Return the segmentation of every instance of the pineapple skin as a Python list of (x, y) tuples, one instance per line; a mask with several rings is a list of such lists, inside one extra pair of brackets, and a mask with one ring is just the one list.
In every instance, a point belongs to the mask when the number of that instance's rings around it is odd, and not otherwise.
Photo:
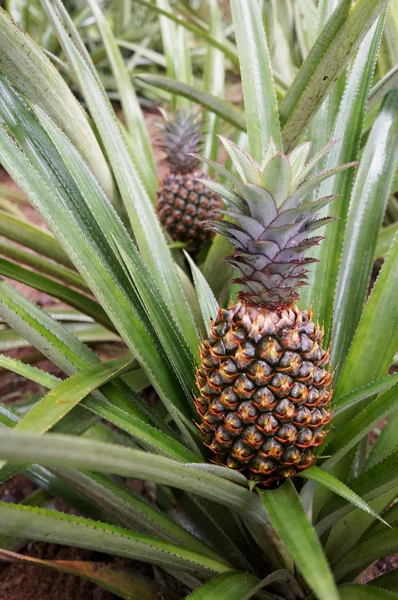
[(216, 320), (212, 322), (210, 336), (201, 346), (201, 365), (197, 371), (197, 385), (201, 393), (196, 399), (196, 406), (199, 417), (198, 425), (205, 437), (205, 443), (214, 455), (214, 462), (239, 471), (265, 488), (275, 488), (284, 480), (309, 467), (314, 461), (313, 449), (322, 443), (326, 434), (325, 427), (331, 419), (330, 401), (332, 396), (330, 371), (325, 368), (329, 360), (329, 352), (322, 349), (322, 330), (311, 321), (311, 311), (299, 310), (295, 305), (273, 310), (241, 301), (227, 309), (219, 309)]
[(221, 200), (219, 196), (207, 188), (199, 179), (205, 177), (204, 173), (198, 170), (191, 173), (170, 173), (166, 175), (158, 191), (158, 201), (157, 208), (159, 219), (173, 240), (186, 243), (189, 251), (196, 253), (209, 243), (214, 235), (214, 232), (204, 228), (203, 223), (215, 211), (221, 209)]

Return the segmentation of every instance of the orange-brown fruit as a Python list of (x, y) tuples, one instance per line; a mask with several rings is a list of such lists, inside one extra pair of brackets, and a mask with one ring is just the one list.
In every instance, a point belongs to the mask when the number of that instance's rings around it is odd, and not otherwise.
[(198, 158), (191, 155), (198, 152), (201, 139), (199, 115), (197, 111), (178, 110), (172, 117), (166, 118), (163, 130), (163, 139), (162, 148), (165, 152), (170, 166), (170, 170), (161, 183), (158, 192), (158, 202), (157, 209), (159, 218), (164, 227), (174, 241), (185, 243), (188, 251), (197, 254), (210, 240), (215, 234), (204, 226), (205, 222), (213, 213), (221, 208), (221, 199), (217, 194), (207, 188), (199, 179), (206, 177), (205, 173), (198, 169), (199, 163)]
[(161, 222), (173, 240), (187, 244), (187, 250), (198, 252), (208, 243), (214, 235), (212, 231), (204, 228), (204, 222), (212, 212), (219, 209), (221, 204), (219, 196), (206, 188), (198, 179), (206, 177), (204, 173), (199, 170), (192, 173), (169, 173), (164, 179), (158, 192), (158, 214)]
[(218, 463), (240, 471), (251, 480), (256, 480), (267, 488), (276, 487), (284, 478), (291, 477), (312, 464), (314, 457), (313, 449), (321, 444), (326, 434), (325, 426), (330, 422), (331, 374), (325, 367), (329, 358), (329, 353), (322, 348), (322, 330), (311, 321), (310, 311), (301, 311), (295, 306), (278, 310), (269, 310), (263, 307), (253, 307), (242, 302), (228, 309), (220, 309), (216, 319), (212, 324), (210, 338), (204, 342), (201, 351), (201, 367), (196, 374), (200, 395), (196, 400), (197, 410), (201, 418), (200, 428), (205, 436), (206, 444), (214, 454), (214, 460)]

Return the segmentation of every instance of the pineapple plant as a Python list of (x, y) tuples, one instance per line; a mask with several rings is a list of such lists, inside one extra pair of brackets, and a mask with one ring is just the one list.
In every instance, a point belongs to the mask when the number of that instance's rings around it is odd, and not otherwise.
[(211, 212), (220, 208), (220, 199), (218, 195), (205, 187), (199, 179), (205, 175), (199, 168), (199, 159), (194, 155), (199, 151), (201, 142), (200, 119), (197, 110), (177, 109), (172, 116), (165, 116), (165, 123), (163, 127), (163, 139), (162, 148), (166, 154), (170, 169), (161, 183), (158, 192), (158, 203), (157, 207), (159, 218), (164, 227), (174, 241), (185, 243), (189, 251), (196, 254), (211, 240), (213, 233), (204, 227), (204, 222)]
[[(85, 101), (81, 105), (47, 54), (0, 9), (0, 161), (49, 229), (35, 227), (6, 203), (0, 217), (0, 337), (0, 389), (10, 371), (39, 384), (38, 392), (20, 405), (2, 390), (0, 401), (0, 484), (21, 471), (41, 488), (20, 505), (0, 501), (0, 557), (6, 561), (32, 561), (21, 549), (28, 539), (65, 544), (132, 559), (129, 563), (35, 560), (49, 568), (63, 569), (94, 581), (121, 598), (212, 600), (216, 598), (284, 600), (392, 600), (398, 597), (397, 572), (386, 573), (367, 584), (362, 576), (372, 563), (397, 550), (397, 372), (387, 376), (398, 346), (397, 320), (398, 242), (393, 240), (373, 290), (368, 285), (385, 206), (397, 187), (393, 181), (398, 161), (398, 92), (393, 89), (396, 73), (374, 72), (384, 25), (386, 0), (365, 0), (334, 2), (265, 3), (230, 0), (233, 24), (222, 18), (217, 0), (207, 1), (205, 13), (191, 13), (144, 0), (117, 4), (127, 28), (138, 1), (159, 20), (166, 58), (141, 45), (149, 98), (154, 98), (152, 84), (171, 94), (171, 110), (186, 108), (193, 99), (204, 107), (204, 150), (216, 180), (207, 181), (195, 162), (193, 177), (226, 203), (204, 215), (213, 236), (208, 252), (185, 261), (178, 248), (171, 251), (155, 209), (158, 183), (148, 131), (135, 94), (124, 39), (107, 19), (113, 4), (90, 0), (83, 10), (84, 32), (95, 42), (86, 46), (61, 0), (39, 0), (62, 49), (63, 62)], [(12, 285), (14, 280), (66, 302), (70, 310), (40, 307)], [(223, 83), (240, 70), (245, 110), (224, 101)], [(271, 63), (290, 34), (295, 61), (286, 69), (271, 71)], [(116, 342), (121, 357), (105, 361), (91, 344)], [(52, 497), (64, 499), (80, 516), (52, 511)], [(237, 143), (221, 138), (229, 156), (225, 167), (216, 164), (223, 150), (216, 134), (222, 131)], [(126, 118), (120, 124), (109, 100), (116, 92)], [(34, 365), (34, 354), (46, 357), (56, 369), (47, 372)], [(140, 392), (151, 385), (157, 398), (150, 407)], [(270, 60), (262, 15), (275, 41)], [(22, 362), (7, 352), (24, 347), (30, 352)], [(311, 22), (315, 10), (321, 33), (317, 40)], [(285, 5), (293, 18), (281, 28)], [(374, 427), (387, 416), (390, 420), (381, 433)], [(379, 437), (372, 448), (367, 442), (371, 430)], [(239, 272), (237, 284), (231, 287), (231, 268)], [(147, 563), (145, 574), (136, 568), (137, 561)], [(316, 229), (328, 225), (323, 241)], [(368, 98), (374, 106), (364, 119)], [(195, 35), (194, 53), (187, 42)], [(203, 86), (196, 87), (203, 70)]]
[(238, 302), (226, 309), (220, 308), (210, 328), (210, 336), (201, 347), (201, 365), (197, 372), (197, 384), (201, 394), (195, 399), (201, 430), (216, 462), (238, 471), (267, 488), (277, 487), (282, 481), (309, 467), (315, 461), (314, 449), (323, 442), (331, 415), (331, 374), (328, 365), (330, 352), (322, 347), (323, 330), (311, 320), (311, 309), (301, 310), (296, 303), (299, 298), (296, 290), (305, 284), (307, 265), (316, 259), (305, 258), (305, 253), (320, 242), (321, 236), (311, 236), (312, 232), (332, 221), (333, 217), (317, 219), (318, 213), (334, 199), (333, 195), (308, 203), (304, 201), (309, 191), (328, 177), (353, 165), (349, 164), (307, 178), (308, 174), (330, 147), (330, 144), (307, 163), (312, 143), (301, 144), (288, 155), (283, 154), (271, 138), (261, 165), (230, 141), (222, 140), (242, 178), (233, 190), (209, 183), (210, 189), (217, 189), (224, 200), (227, 210), (219, 210), (231, 221), (213, 220), (206, 227), (225, 236), (235, 248), (233, 255), (226, 259), (241, 275), (235, 282), (239, 284)]

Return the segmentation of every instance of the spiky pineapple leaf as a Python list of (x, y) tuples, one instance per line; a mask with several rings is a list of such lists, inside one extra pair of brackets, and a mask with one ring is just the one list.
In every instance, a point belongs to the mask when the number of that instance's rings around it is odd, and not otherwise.
[(206, 575), (225, 572), (232, 569), (228, 565), (168, 542), (143, 534), (135, 533), (119, 527), (82, 518), (37, 508), (9, 504), (1, 502), (0, 507), (0, 532), (7, 535), (16, 535), (33, 539), (73, 545), (84, 548), (89, 548), (170, 568), (181, 569), (189, 573), (200, 573)]
[(394, 553), (398, 552), (398, 529), (396, 526), (390, 529), (381, 531), (367, 537), (361, 541), (349, 552), (341, 559), (337, 563), (334, 567), (334, 572), (337, 580), (340, 581), (350, 575), (353, 578), (369, 565), (376, 560)]
[[(131, 408), (128, 412), (101, 399), (98, 395), (94, 398), (86, 395), (96, 389), (95, 383), (99, 381), (103, 373), (111, 379), (118, 376), (118, 372), (113, 376), (107, 372), (117, 367), (119, 362), (123, 370), (132, 358), (116, 359), (109, 363), (101, 363), (63, 381), (30, 365), (26, 365), (19, 361), (0, 354), (0, 365), (52, 390), (32, 407), (15, 429), (41, 433), (55, 426), (54, 431), (65, 429), (62, 420), (57, 427), (57, 423), (80, 401), (80, 405), (99, 417), (104, 419), (130, 435), (141, 444), (155, 452), (183, 462), (194, 463), (199, 459), (175, 438), (171, 428), (167, 433), (161, 431), (144, 422), (145, 417), (139, 413), (132, 414)], [(57, 400), (58, 396), (65, 397), (62, 402)], [(94, 388), (88, 389), (92, 384)]]
[(197, 353), (198, 335), (192, 313), (181, 285), (173, 259), (148, 195), (145, 189), (118, 127), (113, 109), (99, 80), (93, 73), (94, 66), (85, 62), (65, 30), (65, 26), (72, 30), (74, 25), (65, 15), (63, 21), (55, 8), (63, 4), (58, 0), (51, 2), (47, 0), (40, 0), (55, 30), (61, 44), (78, 78), (79, 84), (104, 144), (130, 220), (137, 243), (144, 260), (164, 299), (175, 319), (193, 353)]
[[(223, 53), (209, 44), (207, 51), (207, 55), (204, 70), (204, 87), (205, 91), (215, 97), (224, 99), (225, 77), (225, 63)], [(219, 145), (217, 135), (220, 129), (220, 121), (217, 115), (210, 111), (206, 111), (203, 117), (203, 130), (204, 134), (203, 145), (203, 154), (216, 162), (218, 157)], [(222, 41), (223, 37), (222, 22), (223, 16), (217, 0), (210, 0), (209, 5), (209, 30), (211, 35), (217, 40)]]
[(331, 16), (317, 40), (287, 93), (281, 105), (280, 112), (283, 126), (282, 133), (285, 151), (291, 149), (299, 139), (310, 120), (326, 96), (331, 87), (347, 65), (367, 32), (382, 10), (386, 7), (388, 0), (359, 0), (351, 10), (351, 0), (343, 0)]
[(390, 389), (377, 397), (360, 412), (342, 427), (337, 428), (337, 433), (325, 441), (322, 451), (333, 456), (326, 461), (325, 466), (328, 470), (334, 465), (346, 454), (378, 424), (382, 419), (398, 410), (397, 394), (398, 386), (396, 385)]
[(194, 86), (188, 85), (167, 77), (150, 74), (142, 74), (134, 76), (135, 78), (151, 85), (175, 94), (179, 94), (197, 103), (207, 109), (213, 112), (228, 123), (235, 126), (242, 131), (246, 131), (246, 122), (244, 113), (232, 104), (218, 98)]
[(379, 589), (377, 590), (384, 589), (393, 592), (398, 593), (398, 567), (390, 571), (379, 576), (371, 580), (367, 585), (374, 586)]
[(203, 39), (210, 45), (224, 53), (235, 65), (239, 64), (237, 52), (233, 44), (225, 44), (223, 43), (205, 29), (186, 19), (181, 18), (175, 14), (160, 7), (147, 0), (134, 0), (135, 2), (144, 6), (157, 13), (166, 17), (172, 21)]
[(387, 254), (395, 237), (398, 232), (398, 221), (380, 229), (379, 236), (378, 236), (374, 259), (376, 260), (382, 258), (384, 258)]
[(32, 564), (42, 566), (86, 579), (115, 594), (119, 597), (131, 600), (156, 600), (157, 594), (154, 581), (147, 577), (138, 573), (132, 572), (131, 569), (120, 569), (111, 564), (87, 561), (61, 560), (46, 560), (37, 558), (0, 549), (0, 555), (4, 560), (26, 564)]
[(337, 281), (333, 315), (332, 348), (331, 355), (333, 365), (338, 364), (342, 367), (360, 318), (369, 283), (377, 239), (391, 187), (398, 160), (398, 147), (396, 143), (398, 132), (398, 91), (394, 90), (387, 96), (367, 142), (358, 171), (348, 213), (339, 273)]
[(89, 0), (90, 7), (94, 16), (107, 52), (120, 95), (123, 112), (132, 141), (131, 147), (134, 161), (142, 176), (144, 184), (149, 192), (153, 201), (155, 201), (158, 183), (155, 162), (147, 128), (128, 70), (109, 23), (102, 11), (97, 0)]
[(398, 64), (397, 64), (387, 73), (374, 85), (369, 94), (368, 110), (371, 110), (378, 102), (384, 98), (384, 96), (398, 84)]
[(34, 102), (49, 114), (81, 152), (111, 199), (113, 192), (112, 175), (93, 131), (90, 126), (86, 115), (68, 86), (40, 47), (34, 42), (32, 38), (21, 30), (4, 10), (0, 8), (0, 69), (13, 83), (19, 91), (27, 95)]
[(363, 500), (347, 486), (325, 470), (315, 466), (312, 466), (301, 472), (299, 475), (305, 479), (308, 479), (327, 487), (332, 491), (346, 499), (353, 505), (370, 514), (377, 519), (386, 524), (383, 518), (379, 515)]
[(242, 573), (232, 572), (217, 576), (188, 596), (186, 600), (213, 600), (216, 598), (219, 600), (249, 600), (261, 590), (261, 597), (265, 600), (279, 600), (280, 596), (264, 590), (264, 586), (269, 585), (275, 582), (282, 580), (289, 584), (298, 584), (293, 579), (287, 570), (278, 570), (260, 581), (257, 577), (248, 573)]
[[(397, 487), (398, 483), (398, 457), (396, 451), (391, 454), (350, 482), (350, 489), (363, 499), (368, 502)], [(339, 519), (353, 510), (352, 505), (348, 504), (344, 499), (338, 496), (332, 496), (319, 513), (317, 524), (318, 531), (324, 531)]]
[(17, 262), (33, 268), (40, 273), (48, 275), (74, 288), (90, 293), (90, 289), (84, 281), (82, 277), (75, 272), (43, 257), (39, 256), (5, 240), (0, 239), (0, 254)]
[(24, 246), (42, 255), (47, 257), (68, 268), (75, 269), (73, 264), (58, 242), (51, 233), (43, 230), (24, 219), (13, 216), (0, 211), (0, 234), (6, 238)]
[(333, 416), (335, 417), (339, 414), (363, 401), (376, 395), (385, 392), (398, 383), (398, 373), (392, 373), (391, 375), (387, 375), (356, 390), (344, 396), (334, 400), (334, 407), (335, 405)]
[[(84, 201), (76, 183), (43, 129), (11, 87), (3, 80), (2, 92), (5, 115), (16, 136), (29, 155), (35, 166), (21, 153), (17, 146), (4, 130), (0, 131), (0, 137), (4, 140), (0, 151), (3, 163), (18, 182), (29, 194), (30, 200), (57, 234), (58, 238), (75, 262), (113, 321), (118, 320), (117, 330), (123, 331), (133, 352), (137, 352), (136, 344), (147, 339), (138, 352), (147, 368), (147, 372), (158, 381), (161, 387), (170, 385), (169, 392), (160, 394), (173, 410), (172, 404), (185, 422), (181, 425), (191, 443), (196, 432), (191, 420), (184, 393), (171, 372), (163, 350), (157, 340), (152, 325), (135, 289), (129, 281), (109, 241), (105, 240), (104, 229), (100, 228), (89, 207)], [(116, 232), (122, 229), (115, 214), (110, 218), (111, 205), (103, 198), (103, 218), (115, 228)], [(29, 127), (31, 144), (26, 141), (23, 127)], [(98, 197), (90, 197), (99, 211)], [(34, 144), (43, 150), (37, 154), (34, 150)], [(157, 366), (149, 367), (153, 360), (157, 361)], [(71, 161), (77, 157), (72, 153)], [(178, 401), (174, 406), (173, 397)], [(181, 418), (175, 413), (175, 419)]]
[(349, 584), (338, 587), (341, 600), (351, 600), (355, 597), (355, 600), (397, 600), (398, 595), (389, 591), (380, 589), (372, 589), (367, 586), (369, 585), (373, 585), (377, 587), (377, 579), (373, 580), (366, 586), (358, 584)]
[[(318, 258), (320, 262), (316, 263), (310, 271), (308, 284), (302, 296), (303, 303), (311, 302), (316, 316), (324, 325), (326, 332), (326, 344), (331, 338), (331, 330), (332, 310), (343, 242), (346, 228), (346, 223), (352, 186), (355, 175), (355, 169), (340, 172), (335, 178), (322, 182), (319, 191), (320, 197), (332, 194), (342, 194), (342, 199), (331, 207), (324, 209), (320, 216), (325, 217), (333, 215), (339, 218), (328, 227), (326, 238), (319, 247), (311, 252), (311, 256)], [(332, 139), (336, 141), (331, 148), (326, 160), (325, 169), (329, 169), (338, 164), (358, 159), (359, 150), (368, 93), (372, 80), (381, 38), (384, 28), (385, 12), (373, 26), (363, 41), (348, 75), (344, 93), (333, 129)]]
[(231, 7), (237, 44), (242, 82), (250, 152), (254, 159), (261, 163), (270, 138), (272, 137), (278, 146), (282, 145), (277, 99), (274, 85), (270, 57), (260, 8), (257, 3), (244, 0), (231, 0)]
[(93, 299), (83, 294), (72, 289), (67, 285), (57, 282), (50, 278), (42, 274), (32, 271), (5, 259), (0, 257), (0, 275), (19, 282), (46, 293), (64, 302), (70, 306), (87, 315), (111, 330), (115, 331), (112, 323), (100, 305)]
[(204, 323), (206, 328), (207, 334), (210, 334), (210, 329), (211, 319), (215, 318), (217, 314), (219, 306), (213, 293), (208, 283), (200, 270), (189, 255), (185, 251), (185, 255), (190, 265), (195, 286), (198, 297)]
[(36, 433), (44, 433), (54, 426), (58, 422), (84, 398), (93, 391), (115, 378), (131, 366), (133, 359), (130, 355), (124, 357), (110, 360), (90, 368), (81, 373), (72, 376), (65, 380), (60, 382), (45, 396), (34, 405), (14, 428), (14, 430), (23, 431), (28, 431)]
[(277, 532), (286, 546), (308, 584), (320, 600), (339, 600), (339, 594), (320, 542), (306, 515), (297, 493), (291, 481), (288, 480), (276, 490), (268, 491), (259, 491), (260, 497)]
[(91, 500), (94, 504), (100, 506), (110, 514), (116, 518), (118, 524), (129, 529), (137, 529), (143, 532), (186, 547), (223, 563), (223, 559), (203, 542), (178, 524), (163, 514), (160, 509), (154, 506), (146, 500), (135, 495), (125, 486), (116, 483), (110, 478), (104, 475), (88, 471), (82, 472), (72, 469), (55, 469), (54, 472), (59, 472), (64, 481), (70, 482), (75, 488), (84, 491), (85, 496)]
[(240, 600), (258, 583), (258, 579), (255, 576), (248, 573), (244, 573), (230, 572), (216, 577), (195, 591), (187, 597), (187, 600), (211, 600), (217, 597), (220, 600)]
[[(92, 351), (69, 330), (27, 299), (20, 293), (4, 282), (0, 282), (0, 315), (18, 332), (44, 355), (66, 373), (72, 375), (78, 371), (86, 369), (90, 365), (98, 364), (100, 360)], [(154, 413), (140, 397), (121, 381), (116, 380), (103, 388), (102, 393), (110, 403), (124, 410), (141, 418), (146, 422), (151, 423), (155, 422), (160, 429), (164, 431), (164, 422), (160, 419), (156, 419)], [(73, 427), (78, 431), (82, 432), (97, 421), (97, 417), (82, 414), (81, 408), (77, 407), (73, 410), (78, 413)]]
[[(398, 273), (398, 244), (396, 239), (392, 245), (370, 296), (366, 304), (341, 374), (336, 390), (336, 396), (339, 397), (386, 374), (390, 366), (398, 344), (398, 329), (395, 325), (398, 321), (398, 309), (396, 301)], [(354, 408), (340, 416), (336, 416), (336, 423), (348, 422), (356, 412)], [(367, 368), (363, 369), (361, 365), (366, 364)]]

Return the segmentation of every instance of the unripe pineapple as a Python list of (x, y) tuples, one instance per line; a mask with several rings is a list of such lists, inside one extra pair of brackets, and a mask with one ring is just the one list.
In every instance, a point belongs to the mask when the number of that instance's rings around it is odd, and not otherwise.
[(158, 191), (158, 214), (161, 222), (173, 240), (186, 243), (189, 251), (196, 253), (206, 245), (214, 234), (211, 230), (205, 229), (204, 222), (213, 211), (220, 208), (221, 201), (218, 195), (204, 186), (198, 179), (202, 178), (204, 174), (199, 168), (199, 160), (190, 154), (198, 152), (201, 138), (199, 117), (196, 111), (177, 110), (172, 118), (166, 118), (163, 134), (163, 143), (162, 147), (166, 154), (170, 167), (170, 171), (163, 180)]
[(200, 393), (196, 405), (200, 420), (199, 426), (205, 437), (205, 442), (214, 454), (216, 462), (239, 471), (264, 487), (275, 487), (285, 479), (310, 466), (314, 460), (313, 449), (321, 444), (326, 434), (325, 426), (330, 422), (331, 375), (327, 365), (330, 353), (322, 347), (322, 331), (311, 319), (311, 310), (300, 310), (295, 303), (298, 299), (297, 288), (305, 284), (306, 265), (315, 259), (303, 257), (309, 248), (319, 243), (321, 237), (310, 237), (313, 231), (331, 221), (332, 216), (316, 220), (317, 214), (336, 196), (330, 196), (310, 203), (308, 197), (321, 181), (353, 163), (308, 177), (315, 164), (329, 147), (307, 162), (311, 143), (301, 144), (288, 155), (282, 154), (271, 139), (261, 166), (230, 141), (221, 138), (235, 165), (239, 179), (221, 169), (232, 181), (235, 189), (230, 189), (210, 181), (206, 185), (223, 197), (227, 211), (218, 211), (233, 221), (213, 221), (207, 226), (227, 237), (235, 247), (234, 254), (226, 260), (241, 273), (237, 281), (241, 287), (238, 304), (227, 309), (220, 308), (216, 319), (212, 321), (210, 337), (201, 346), (201, 366), (197, 372), (197, 382)]

